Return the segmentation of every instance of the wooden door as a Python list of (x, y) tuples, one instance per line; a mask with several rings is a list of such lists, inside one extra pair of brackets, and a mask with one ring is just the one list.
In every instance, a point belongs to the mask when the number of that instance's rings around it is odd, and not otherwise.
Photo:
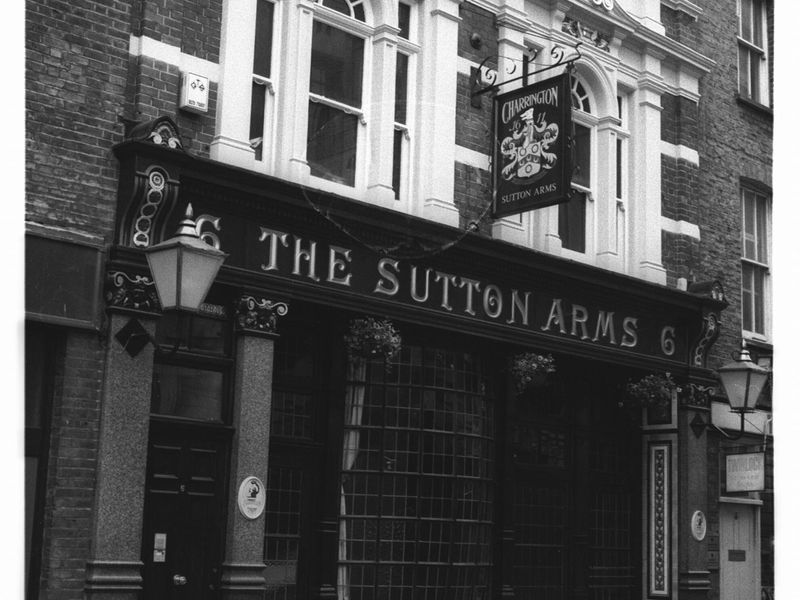
[(154, 426), (150, 439), (146, 492), (143, 549), (145, 600), (213, 600), (218, 598), (219, 574), (224, 549), (224, 506), (227, 454), (227, 441), (225, 437), (200, 429), (165, 427)]
[(759, 510), (757, 506), (743, 504), (721, 503), (720, 508), (720, 576), (721, 600), (758, 600), (760, 596), (760, 551), (758, 518)]

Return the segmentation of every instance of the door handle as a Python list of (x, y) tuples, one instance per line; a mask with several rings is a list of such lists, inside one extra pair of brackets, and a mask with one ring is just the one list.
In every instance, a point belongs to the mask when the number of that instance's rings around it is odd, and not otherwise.
[(186, 577), (182, 575), (178, 574), (174, 574), (176, 575), (173, 575), (173, 585), (178, 586), (182, 586), (186, 585), (188, 581)]

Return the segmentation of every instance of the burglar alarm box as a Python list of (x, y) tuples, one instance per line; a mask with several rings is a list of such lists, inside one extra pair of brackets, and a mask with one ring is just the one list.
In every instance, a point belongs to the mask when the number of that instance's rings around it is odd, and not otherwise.
[(181, 88), (179, 104), (179, 108), (185, 110), (198, 113), (206, 113), (208, 109), (209, 83), (208, 78), (194, 73), (184, 72), (182, 76)]

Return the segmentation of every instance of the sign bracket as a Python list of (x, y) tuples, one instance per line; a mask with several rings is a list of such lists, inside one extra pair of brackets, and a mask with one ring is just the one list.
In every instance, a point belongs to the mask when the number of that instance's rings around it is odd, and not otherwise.
[[(578, 41), (576, 45), (571, 47), (576, 53), (567, 55), (565, 48), (559, 45), (554, 45), (549, 53), (555, 62), (539, 69), (495, 84), (498, 74), (496, 69), (487, 69), (485, 79), (488, 83), (483, 85), (483, 73), (488, 61), (501, 58), (509, 58), (496, 55), (487, 56), (476, 69), (473, 69), (470, 82), (471, 106), (481, 108), (481, 95), (498, 90), (502, 86), (519, 81), (527, 77), (531, 77), (563, 65), (569, 70), (574, 68), (574, 62), (582, 57), (580, 49), (582, 42)], [(516, 59), (509, 59), (515, 61), (511, 68), (505, 72), (511, 76), (517, 69)], [(535, 59), (539, 54), (538, 50), (531, 59)]]

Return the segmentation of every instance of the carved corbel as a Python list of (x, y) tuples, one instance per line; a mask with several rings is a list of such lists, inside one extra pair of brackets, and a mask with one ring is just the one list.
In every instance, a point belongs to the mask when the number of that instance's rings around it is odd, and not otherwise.
[(288, 305), (283, 302), (274, 302), (269, 300), (248, 295), (244, 295), (240, 298), (235, 307), (235, 316), (236, 330), (240, 332), (250, 332), (271, 335), (277, 335), (277, 317), (288, 314)]

